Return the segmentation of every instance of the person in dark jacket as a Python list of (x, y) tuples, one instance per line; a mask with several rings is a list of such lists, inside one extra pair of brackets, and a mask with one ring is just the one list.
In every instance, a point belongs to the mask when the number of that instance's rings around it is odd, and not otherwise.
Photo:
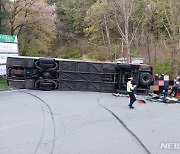
[(167, 97), (168, 95), (169, 85), (169, 81), (164, 81), (164, 97)]

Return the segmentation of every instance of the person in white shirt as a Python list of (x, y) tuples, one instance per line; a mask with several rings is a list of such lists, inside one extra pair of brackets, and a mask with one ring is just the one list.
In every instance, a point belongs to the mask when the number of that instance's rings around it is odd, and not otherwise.
[(136, 100), (136, 98), (134, 94), (134, 89), (136, 86), (135, 84), (133, 87), (132, 83), (133, 77), (129, 77), (131, 78), (128, 78), (127, 87), (127, 91), (130, 97), (130, 102), (129, 106), (128, 104), (129, 108), (133, 109), (135, 107), (132, 106), (133, 104)]

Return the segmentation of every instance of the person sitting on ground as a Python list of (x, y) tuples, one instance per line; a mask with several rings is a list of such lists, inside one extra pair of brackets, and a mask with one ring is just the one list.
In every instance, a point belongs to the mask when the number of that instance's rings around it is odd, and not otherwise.
[(177, 93), (180, 88), (180, 83), (179, 82), (175, 82), (173, 86), (172, 90), (170, 94), (171, 97), (172, 93), (174, 93), (174, 97), (176, 97)]
[[(165, 81), (164, 82), (164, 91), (163, 89), (164, 93), (164, 97), (165, 99), (168, 95), (169, 85), (169, 81), (167, 80)], [(169, 76), (167, 75), (163, 77), (168, 77), (169, 79)]]

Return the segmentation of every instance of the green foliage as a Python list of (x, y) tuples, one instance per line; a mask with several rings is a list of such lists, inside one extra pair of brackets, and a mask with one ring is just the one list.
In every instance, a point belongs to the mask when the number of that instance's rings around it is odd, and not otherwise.
[(142, 26), (145, 16), (145, 11), (146, 7), (145, 2), (144, 0), (136, 0), (135, 3), (136, 6), (134, 12), (132, 14), (131, 23), (130, 21), (130, 26), (133, 28), (134, 25), (137, 29), (141, 24)]
[[(114, 22), (112, 18), (113, 11), (114, 9), (111, 4), (107, 1), (102, 1), (101, 3), (98, 1), (91, 5), (91, 6), (88, 10), (85, 17), (84, 21), (85, 23), (84, 30), (85, 36), (87, 36), (91, 42), (95, 42), (93, 43), (99, 42), (99, 45), (102, 41), (103, 43), (103, 38), (106, 39), (106, 29), (105, 25), (110, 30), (114, 28)], [(111, 36), (111, 33), (110, 34)]]
[(101, 61), (105, 61), (109, 59), (108, 58), (107, 51), (103, 50), (105, 51), (98, 51), (92, 52), (87, 55), (89, 59)]
[(6, 90), (11, 88), (7, 85), (7, 82), (5, 78), (1, 77), (0, 78), (0, 90)]
[(3, 34), (7, 34), (8, 32), (8, 28), (9, 28), (6, 22), (6, 21), (8, 18), (8, 12), (5, 12), (0, 4), (0, 33)]
[(57, 2), (59, 0), (47, 0), (47, 3), (51, 5)]
[(27, 56), (48, 56), (48, 52), (50, 49), (50, 45), (51, 47), (50, 42), (49, 44), (46, 40), (42, 39), (33, 39), (30, 41), (29, 42), (27, 46), (27, 42), (24, 41), (26, 40), (20, 39), (19, 41), (20, 55)]
[(69, 30), (70, 30), (77, 34), (81, 34), (83, 33), (84, 19), (87, 9), (89, 8), (94, 1), (94, 0), (62, 0), (57, 2), (57, 12), (59, 20), (66, 23), (68, 26)]
[(76, 48), (78, 47), (73, 46), (69, 46), (69, 48), (68, 46), (64, 52), (63, 51), (62, 57), (66, 59), (80, 59), (81, 57), (81, 53), (80, 49)]
[(154, 74), (156, 74), (156, 73), (160, 75), (163, 74), (169, 75), (171, 79), (173, 78), (173, 74), (171, 61), (168, 59), (167, 60), (159, 62), (153, 63), (152, 64), (154, 70)]
[[(148, 16), (146, 16), (147, 20), (146, 21), (146, 25), (150, 33), (153, 34), (156, 39), (156, 40), (167, 39), (169, 38), (169, 34), (172, 34), (173, 32), (172, 28), (175, 26), (172, 24), (176, 24), (176, 27), (179, 23), (179, 21), (175, 21), (178, 13), (174, 11), (178, 10), (176, 9), (176, 4), (175, 0), (173, 5), (172, 2), (173, 4), (172, 0), (171, 2), (165, 0), (161, 0), (159, 1), (155, 1), (154, 3), (154, 7), (151, 8), (151, 13), (148, 12)], [(178, 33), (178, 28), (176, 32)], [(177, 4), (177, 6), (178, 8), (179, 6)], [(180, 8), (178, 9), (179, 10)]]

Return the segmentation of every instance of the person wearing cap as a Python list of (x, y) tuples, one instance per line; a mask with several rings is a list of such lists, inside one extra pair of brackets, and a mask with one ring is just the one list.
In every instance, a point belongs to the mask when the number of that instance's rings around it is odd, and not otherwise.
[(163, 80), (164, 80), (164, 74), (161, 74), (160, 78), (158, 79)]
[(159, 80), (159, 75), (157, 74), (156, 73), (154, 79), (157, 80)]
[(135, 107), (132, 106), (133, 104), (136, 100), (135, 94), (134, 93), (134, 89), (136, 86), (135, 84), (133, 87), (132, 83), (133, 77), (129, 77), (131, 78), (128, 78), (127, 87), (127, 91), (130, 97), (130, 104), (128, 105), (130, 109), (131, 107), (131, 109)]

